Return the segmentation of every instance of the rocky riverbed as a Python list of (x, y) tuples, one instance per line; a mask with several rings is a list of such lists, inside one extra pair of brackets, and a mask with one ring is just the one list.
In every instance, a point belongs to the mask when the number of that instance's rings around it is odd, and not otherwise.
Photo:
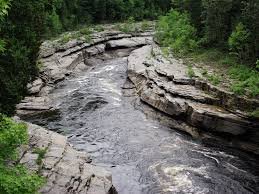
[[(258, 193), (258, 165), (256, 161), (257, 156), (249, 155), (238, 149), (258, 154), (259, 125), (257, 120), (251, 120), (245, 111), (254, 107), (258, 107), (258, 101), (235, 96), (202, 80), (188, 78), (187, 73), (187, 67), (180, 61), (173, 58), (169, 59), (165, 58), (160, 49), (153, 40), (153, 32), (149, 31), (136, 34), (127, 34), (117, 31), (110, 30), (93, 34), (91, 42), (87, 43), (81, 40), (72, 40), (65, 44), (57, 44), (57, 42), (45, 42), (42, 46), (40, 56), (41, 71), (39, 77), (32, 83), (28, 85), (30, 95), (17, 105), (17, 115), (26, 120), (62, 134), (60, 135), (35, 125), (30, 124), (31, 146), (46, 149), (46, 154), (41, 167), (43, 175), (48, 178), (48, 184), (42, 189), (42, 193), (115, 193), (114, 185), (119, 193), (222, 193)], [(32, 148), (27, 148), (23, 155), (22, 162), (29, 165), (30, 169), (38, 169), (37, 164), (28, 162), (32, 158), (36, 158)], [(191, 135), (195, 140), (177, 131), (183, 131)], [(207, 147), (203, 143), (213, 145), (213, 147)], [(112, 172), (113, 184), (111, 178), (111, 174), (106, 171)], [(89, 159), (88, 155), (92, 158), (93, 162)]]

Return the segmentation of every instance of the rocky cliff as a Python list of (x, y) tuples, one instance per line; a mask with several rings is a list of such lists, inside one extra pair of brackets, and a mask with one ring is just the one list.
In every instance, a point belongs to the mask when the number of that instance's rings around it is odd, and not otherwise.
[(235, 147), (258, 154), (259, 154), (258, 144), (259, 142), (259, 122), (256, 120), (251, 120), (244, 111), (248, 109), (259, 106), (259, 101), (248, 99), (236, 96), (231, 93), (214, 86), (204, 80), (189, 78), (187, 66), (180, 61), (173, 58), (169, 59), (164, 57), (160, 48), (155, 44), (142, 47), (132, 52), (128, 59), (128, 75), (130, 79), (134, 84), (141, 100), (145, 102), (175, 119), (184, 122), (184, 124), (175, 124), (173, 127), (186, 132), (197, 138), (207, 141), (211, 139), (220, 139), (229, 146)]
[[(45, 113), (55, 113), (56, 109), (52, 104), (51, 91), (55, 89), (56, 84), (70, 76), (75, 76), (79, 73), (94, 68), (98, 61), (116, 57), (128, 56), (128, 76), (141, 100), (163, 113), (161, 117), (167, 118), (167, 122), (172, 128), (181, 130), (204, 142), (216, 142), (221, 145), (228, 146), (259, 154), (259, 122), (250, 118), (245, 111), (259, 105), (258, 101), (240, 97), (216, 87), (201, 79), (189, 78), (187, 74), (188, 68), (180, 61), (173, 58), (164, 58), (160, 48), (153, 41), (152, 32), (139, 33), (134, 35), (110, 30), (93, 34), (92, 39), (89, 43), (79, 40), (72, 40), (64, 44), (46, 41), (42, 46), (40, 56), (41, 69), (39, 77), (33, 82), (28, 85), (29, 95), (17, 107), (17, 115), (23, 118)], [(68, 143), (66, 137), (32, 124), (28, 124), (30, 135), (30, 146), (21, 150), (22, 156), (20, 162), (27, 165), (30, 169), (41, 172), (47, 179), (47, 185), (40, 191), (44, 193), (91, 193), (98, 194), (116, 192), (113, 187), (110, 173), (92, 164), (87, 154), (76, 151)], [(36, 147), (46, 151), (41, 165), (37, 164), (38, 155), (33, 152)]]
[[(152, 32), (140, 33), (136, 35), (123, 33), (118, 31), (110, 31), (110, 30), (93, 34), (90, 43), (80, 40), (71, 40), (65, 44), (61, 44), (57, 41), (47, 41), (42, 44), (41, 51), (39, 56), (40, 72), (39, 77), (27, 86), (29, 94), (17, 107), (16, 115), (24, 119), (37, 115), (48, 114), (56, 114), (58, 111), (56, 107), (52, 106), (52, 102), (51, 91), (53, 91), (58, 83), (70, 76), (75, 76), (82, 71), (86, 71), (94, 67), (100, 61), (116, 57), (127, 56), (132, 49), (147, 45), (152, 43)], [(30, 170), (38, 172), (46, 177), (47, 183), (39, 192), (49, 194), (79, 193), (96, 194), (112, 194), (117, 193), (112, 183), (112, 178), (111, 174), (102, 168), (91, 164), (91, 160), (86, 153), (76, 151), (68, 142), (66, 137), (33, 124), (27, 123), (30, 136), (30, 145), (21, 149), (21, 157), (19, 162), (26, 165)], [(121, 50), (117, 52), (111, 52), (114, 50)], [(105, 51), (110, 51), (109, 54)]]

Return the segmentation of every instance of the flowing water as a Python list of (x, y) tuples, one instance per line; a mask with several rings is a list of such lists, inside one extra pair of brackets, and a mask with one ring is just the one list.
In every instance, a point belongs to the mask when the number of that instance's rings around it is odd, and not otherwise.
[(149, 194), (170, 193), (231, 194), (259, 193), (259, 165), (254, 157), (241, 152), (213, 147), (208, 147), (191, 139), (188, 135), (180, 133), (161, 124), (157, 119), (149, 117), (143, 111), (146, 105), (142, 106), (138, 99), (122, 88), (127, 78), (126, 72), (127, 68), (127, 59), (122, 57), (101, 62), (92, 69), (79, 75), (62, 82), (53, 93), (54, 104), (60, 109), (60, 115), (46, 118), (31, 118), (30, 121), (57, 131), (67, 136), (70, 142), (76, 149), (87, 152), (91, 155), (93, 162), (111, 171), (113, 176), (113, 182), (119, 194)]

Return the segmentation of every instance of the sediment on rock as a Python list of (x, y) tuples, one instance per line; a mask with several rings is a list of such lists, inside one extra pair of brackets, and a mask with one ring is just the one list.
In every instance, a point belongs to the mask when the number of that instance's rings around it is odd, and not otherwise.
[[(164, 58), (160, 49), (157, 45), (152, 44), (133, 51), (128, 58), (128, 76), (135, 86), (138, 93), (142, 101), (174, 118), (185, 122), (187, 126), (177, 125), (175, 127), (190, 134), (196, 138), (198, 133), (201, 138), (207, 139), (206, 133), (223, 136), (230, 136), (232, 139), (228, 145), (236, 147), (259, 154), (257, 148), (259, 148), (258, 143), (259, 136), (258, 132), (259, 126), (259, 121), (251, 121), (247, 115), (241, 113), (246, 109), (258, 107), (258, 101), (237, 97), (211, 85), (203, 81), (189, 78), (187, 74), (188, 68), (182, 63), (175, 59), (168, 60)], [(240, 106), (241, 103), (245, 106)]]

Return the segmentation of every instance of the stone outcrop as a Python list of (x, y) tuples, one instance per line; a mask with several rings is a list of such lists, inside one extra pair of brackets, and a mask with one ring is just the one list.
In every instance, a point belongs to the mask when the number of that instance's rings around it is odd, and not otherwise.
[[(183, 63), (173, 58), (170, 61), (164, 58), (160, 49), (157, 45), (153, 44), (138, 49), (132, 52), (128, 59), (128, 76), (135, 86), (141, 100), (172, 117), (186, 123), (186, 125), (176, 125), (175, 128), (185, 131), (195, 137), (208, 139), (207, 133), (229, 137), (234, 141), (239, 143), (232, 142), (233, 146), (241, 148), (259, 154), (259, 148), (255, 139), (259, 139), (259, 122), (249, 120), (249, 118), (244, 112), (246, 109), (258, 107), (259, 103), (257, 100), (253, 100), (237, 97), (216, 87), (209, 84), (202, 80), (189, 78), (187, 73), (188, 69)], [(249, 144), (249, 146), (243, 146)]]
[[(54, 89), (56, 84), (64, 79), (68, 76), (91, 68), (94, 63), (92, 59), (95, 57), (105, 53), (106, 51), (110, 50), (128, 48), (135, 48), (150, 44), (152, 43), (152, 33), (148, 32), (135, 34), (126, 34), (119, 31), (102, 31), (104, 32), (93, 33), (92, 39), (89, 43), (79, 39), (71, 40), (63, 45), (60, 40), (52, 41), (47, 41), (42, 44), (39, 57), (40, 74), (38, 78), (27, 86), (29, 95), (32, 95), (25, 98), (21, 103), (17, 105), (17, 115), (23, 118), (23, 117), (50, 112), (57, 111), (54, 107), (51, 106), (51, 101), (49, 97), (50, 92)], [(120, 55), (124, 55), (123, 51)], [(99, 58), (103, 61), (103, 57)], [(108, 56), (103, 56), (107, 58)]]
[[(111, 174), (102, 168), (91, 164), (91, 160), (86, 153), (77, 151), (68, 143), (67, 138), (59, 134), (52, 132), (33, 124), (27, 123), (29, 134), (30, 136), (29, 145), (22, 148), (20, 148), (20, 157), (19, 162), (27, 166), (30, 170), (38, 173), (45, 177), (47, 182), (39, 192), (43, 194), (64, 194), (68, 193), (89, 194), (113, 194), (117, 193), (112, 184), (112, 179)], [(39, 152), (43, 152), (44, 156), (39, 157)], [(15, 119), (20, 122), (18, 118)]]

